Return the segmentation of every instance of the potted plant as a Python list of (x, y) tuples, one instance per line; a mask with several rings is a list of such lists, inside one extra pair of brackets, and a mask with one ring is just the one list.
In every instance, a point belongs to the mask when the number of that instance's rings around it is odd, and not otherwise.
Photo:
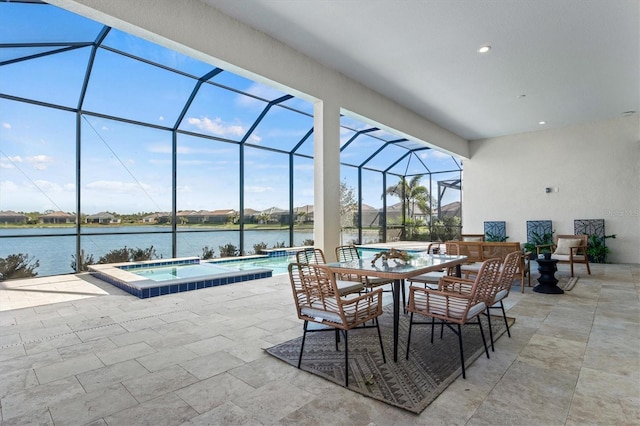
[(601, 237), (591, 234), (588, 238), (587, 256), (590, 262), (595, 263), (606, 263), (606, 257), (610, 250), (605, 244), (605, 240), (608, 238), (616, 238), (616, 234), (608, 235)]
[(537, 246), (544, 245), (548, 246), (540, 250), (540, 253), (544, 253), (546, 258), (546, 254), (548, 253), (549, 259), (551, 254), (550, 246), (554, 244), (553, 239), (553, 233), (556, 231), (551, 231), (551, 233), (546, 233), (540, 234), (536, 231), (532, 231), (531, 235), (532, 239), (531, 242), (527, 242), (524, 246), (525, 252), (530, 252), (530, 259), (535, 259), (537, 255)]
[(493, 234), (489, 232), (486, 233), (485, 241), (488, 242), (504, 242), (510, 237), (496, 234)]

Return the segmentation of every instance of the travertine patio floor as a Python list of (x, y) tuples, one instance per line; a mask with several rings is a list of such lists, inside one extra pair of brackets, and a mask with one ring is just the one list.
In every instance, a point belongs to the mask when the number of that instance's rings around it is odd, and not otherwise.
[(515, 287), (508, 300), (509, 315), (516, 318), (511, 338), (501, 337), (490, 360), (482, 356), (468, 368), (466, 380), (459, 378), (419, 416), (367, 398), (292, 367), (266, 354), (263, 349), (301, 334), (301, 323), (296, 317), (287, 275), (141, 300), (86, 274), (0, 282), (0, 399), (2, 424), (108, 425), (301, 424), (317, 425), (334, 424), (388, 425), (423, 424), (547, 424), (640, 424), (640, 266), (593, 264), (591, 277), (578, 267), (579, 282), (573, 290), (563, 295), (542, 295)]

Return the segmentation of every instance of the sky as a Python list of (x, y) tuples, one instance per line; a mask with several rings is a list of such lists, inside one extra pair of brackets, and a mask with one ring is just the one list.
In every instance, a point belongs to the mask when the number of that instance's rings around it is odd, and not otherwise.
[[(215, 65), (204, 63), (112, 28), (97, 52), (82, 106), (83, 110), (150, 124), (159, 128), (146, 127), (83, 113), (78, 123), (74, 112), (0, 98), (0, 210), (31, 211), (60, 210), (74, 213), (76, 209), (76, 164), (80, 161), (81, 211), (87, 215), (107, 211), (122, 213), (170, 211), (172, 196), (172, 127), (204, 137), (177, 133), (177, 210), (239, 209), (240, 151), (238, 144), (212, 139), (219, 138), (237, 142), (247, 139), (244, 154), (244, 207), (261, 210), (273, 207), (287, 208), (289, 188), (289, 155), (256, 148), (263, 147), (289, 152), (313, 128), (312, 104), (296, 97), (282, 103), (305, 114), (276, 105), (271, 108), (256, 128), (249, 131), (269, 102), (287, 94), (224, 70), (208, 80), (235, 90), (229, 90), (213, 84), (203, 83), (180, 121), (181, 115), (199, 78), (216, 69)], [(78, 107), (91, 50), (89, 46), (27, 60), (11, 61), (57, 48), (41, 46), (0, 47), (0, 94), (71, 108)], [(92, 42), (104, 28), (101, 24), (51, 6), (2, 2), (0, 6), (0, 43)], [(379, 132), (360, 136), (341, 152), (341, 163), (360, 164), (387, 141), (400, 139), (389, 132)], [(313, 204), (313, 163), (310, 159), (294, 156), (294, 206)], [(363, 171), (363, 202), (374, 207), (382, 207), (383, 174)], [(425, 150), (418, 155), (433, 171), (457, 169), (458, 165), (449, 155), (435, 150)], [(384, 170), (407, 151), (401, 147), (389, 146), (367, 163), (366, 167)], [(370, 129), (370, 125), (343, 116), (341, 134), (341, 146), (350, 140), (356, 130)], [(392, 170), (398, 173), (425, 173), (424, 167), (413, 157), (396, 165)], [(351, 187), (357, 187), (357, 169), (343, 166), (340, 175)], [(117, 53), (113, 49), (126, 52), (180, 71), (176, 73)], [(314, 153), (312, 135), (296, 152), (308, 155)], [(81, 139), (80, 158), (76, 157), (76, 127), (79, 123)], [(435, 175), (438, 179), (459, 179), (459, 173)], [(398, 182), (392, 176), (386, 186)], [(400, 201), (390, 198), (389, 205)], [(422, 184), (430, 185), (426, 176)]]

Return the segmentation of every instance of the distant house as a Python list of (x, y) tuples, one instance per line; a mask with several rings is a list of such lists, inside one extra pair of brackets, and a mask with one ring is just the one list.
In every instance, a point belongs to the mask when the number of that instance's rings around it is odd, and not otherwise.
[(116, 224), (121, 222), (121, 219), (117, 218), (113, 214), (106, 212), (101, 212), (96, 214), (90, 215), (85, 217), (85, 223), (90, 224)]
[[(364, 203), (362, 205), (362, 227), (378, 227), (381, 223), (381, 214), (380, 210)], [(353, 216), (353, 223), (348, 226), (358, 226), (357, 218), (358, 212), (356, 209)]]
[(266, 223), (271, 223), (290, 224), (290, 215), (289, 211), (276, 207), (271, 207), (260, 212), (258, 217), (262, 217)]
[[(402, 219), (402, 202), (400, 202), (387, 207), (387, 222), (389, 223), (390, 219), (397, 223), (401, 223)], [(429, 214), (421, 209), (416, 205), (415, 205), (413, 209), (413, 218), (416, 220), (420, 220), (426, 223), (428, 222)]]
[(300, 207), (295, 207), (293, 211), (295, 220), (300, 223), (314, 223), (314, 205), (305, 205)]
[(210, 211), (209, 223), (218, 224), (224, 224), (228, 222), (235, 222), (236, 217), (238, 216), (238, 212), (233, 209), (222, 209), (218, 210)]
[(151, 224), (167, 222), (167, 218), (171, 215), (170, 214), (165, 212), (160, 212), (162, 213), (154, 213), (144, 217), (141, 221), (146, 224)]
[(42, 224), (67, 224), (76, 223), (76, 216), (71, 214), (60, 211), (53, 212), (39, 216), (39, 222)]
[(438, 218), (447, 217), (461, 217), (461, 203), (458, 201), (441, 206), (436, 215)]
[(30, 218), (28, 216), (23, 214), (8, 210), (9, 211), (0, 211), (0, 224), (26, 224)]

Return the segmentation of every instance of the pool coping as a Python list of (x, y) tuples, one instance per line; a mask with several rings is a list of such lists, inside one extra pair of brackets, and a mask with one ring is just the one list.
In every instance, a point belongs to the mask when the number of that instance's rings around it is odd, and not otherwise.
[[(252, 280), (272, 277), (272, 270), (264, 268), (213, 274), (196, 277), (178, 279), (159, 282), (144, 278), (132, 272), (136, 269), (152, 266), (165, 266), (178, 265), (201, 264), (201, 259), (197, 257), (188, 257), (163, 260), (156, 260), (89, 265), (88, 269), (92, 275), (129, 293), (139, 298), (147, 298), (217, 286)], [(209, 262), (203, 261), (203, 263), (220, 263), (218, 262)]]

